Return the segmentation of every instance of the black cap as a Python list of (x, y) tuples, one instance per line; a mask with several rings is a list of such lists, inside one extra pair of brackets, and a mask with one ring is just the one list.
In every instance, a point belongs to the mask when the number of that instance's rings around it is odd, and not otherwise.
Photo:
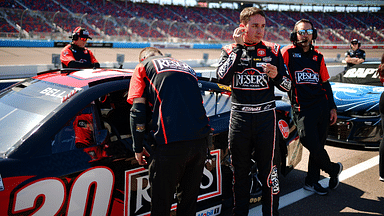
[(359, 43), (358, 39), (353, 39), (353, 41), (352, 39), (350, 43), (353, 44), (358, 44)]
[(77, 38), (86, 38), (93, 39), (89, 36), (89, 32), (84, 28), (79, 26), (80, 27), (76, 27), (71, 36), (69, 37), (75, 40), (77, 40)]

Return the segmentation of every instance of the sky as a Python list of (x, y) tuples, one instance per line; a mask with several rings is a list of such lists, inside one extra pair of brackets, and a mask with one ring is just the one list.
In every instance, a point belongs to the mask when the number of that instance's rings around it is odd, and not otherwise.
[[(326, 6), (313, 6), (315, 7), (309, 6), (291, 6), (285, 5), (270, 4), (266, 5), (262, 6), (265, 7), (269, 10), (279, 10), (283, 11), (292, 10), (300, 11), (298, 10), (305, 11), (322, 11), (324, 10), (326, 12), (335, 10), (341, 12), (345, 11), (350, 12), (364, 12), (371, 11), (376, 12), (381, 9), (380, 8), (380, 7), (349, 7), (345, 8), (344, 6), (340, 7)], [(145, 0), (150, 3), (165, 4), (170, 4), (181, 5), (194, 6), (198, 5), (196, 0)], [(222, 3), (222, 7), (226, 8), (237, 9), (237, 4), (229, 3)], [(210, 3), (210, 7), (217, 8), (221, 6), (217, 3)], [(141, 2), (144, 0), (131, 0), (134, 2)]]

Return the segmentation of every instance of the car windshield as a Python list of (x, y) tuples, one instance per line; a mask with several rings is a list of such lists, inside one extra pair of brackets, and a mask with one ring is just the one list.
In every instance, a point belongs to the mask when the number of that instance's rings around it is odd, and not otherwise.
[(63, 97), (69, 93), (74, 89), (69, 87), (46, 82), (39, 80), (29, 79), (11, 88), (0, 93), (0, 152), (1, 154), (5, 152), (37, 125), (50, 113), (59, 106), (62, 102)]

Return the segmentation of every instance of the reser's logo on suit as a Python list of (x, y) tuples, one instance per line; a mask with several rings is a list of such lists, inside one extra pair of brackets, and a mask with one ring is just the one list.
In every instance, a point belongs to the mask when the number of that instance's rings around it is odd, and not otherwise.
[(248, 69), (247, 69), (240, 73), (237, 73), (234, 78), (234, 88), (250, 89), (257, 90), (262, 90), (268, 88), (268, 77), (265, 73), (261, 73), (259, 70), (252, 68)]
[(296, 71), (295, 73), (296, 83), (299, 84), (315, 84), (319, 82), (319, 73), (315, 72), (311, 69), (306, 68), (301, 71)]

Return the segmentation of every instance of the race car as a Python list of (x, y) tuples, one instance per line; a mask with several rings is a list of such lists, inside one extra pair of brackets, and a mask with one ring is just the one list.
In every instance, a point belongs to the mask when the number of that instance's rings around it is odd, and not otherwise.
[(338, 119), (336, 124), (330, 127), (328, 141), (359, 146), (366, 148), (378, 148), (383, 135), (379, 110), (379, 105), (380, 97), (384, 89), (383, 85), (380, 81), (377, 70), (380, 63), (378, 62), (368, 62), (351, 67), (331, 78), (331, 84), (335, 102), (337, 106), (337, 111)]
[[(147, 167), (139, 166), (132, 150), (132, 141), (129, 126), (129, 113), (130, 105), (126, 101), (128, 87), (133, 71), (129, 69), (59, 69), (40, 73), (36, 76), (10, 86), (0, 91), (0, 215), (122, 215), (126, 216), (137, 215), (150, 215), (150, 187)], [(205, 167), (198, 200), (197, 215), (219, 215), (224, 207), (225, 200), (231, 200), (232, 178), (227, 142), (230, 107), (230, 87), (219, 84), (211, 79), (199, 77), (199, 85), (207, 114), (214, 132), (210, 154)], [(279, 143), (278, 154), (282, 157), (283, 175), (293, 168), (301, 159), (302, 147), (297, 137), (296, 131), (289, 119), (289, 104), (278, 100), (279, 130)], [(252, 202), (259, 201), (260, 190), (254, 183)], [(152, 139), (148, 136), (145, 143), (147, 149), (151, 149)], [(257, 169), (251, 176), (256, 183)], [(178, 208), (174, 203), (172, 210)]]

